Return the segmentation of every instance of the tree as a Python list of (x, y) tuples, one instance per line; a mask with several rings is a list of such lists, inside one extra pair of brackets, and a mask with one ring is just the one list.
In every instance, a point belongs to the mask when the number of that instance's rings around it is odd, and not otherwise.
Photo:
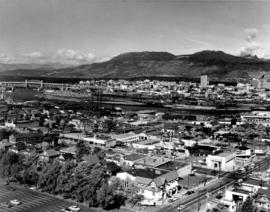
[(253, 205), (253, 201), (251, 197), (249, 195), (246, 200), (243, 204), (241, 208), (241, 212), (255, 212), (255, 207)]
[(15, 177), (15, 176), (18, 172), (20, 170), (20, 166), (19, 161), (20, 163), (19, 156), (19, 155), (13, 152), (7, 152), (2, 155), (0, 167), (1, 167), (1, 173), (2, 177), (7, 177), (9, 181), (10, 176), (11, 177)]
[(72, 185), (74, 185), (73, 182), (74, 180), (73, 175), (75, 167), (75, 164), (71, 162), (67, 162), (62, 166), (60, 170), (60, 174), (57, 179), (56, 189), (55, 187), (56, 194), (57, 193), (61, 194), (66, 198), (72, 198), (72, 194), (76, 188)]
[(56, 161), (52, 164), (47, 164), (44, 168), (40, 175), (38, 184), (42, 189), (43, 191), (55, 194), (56, 193), (57, 179), (60, 174), (61, 165), (60, 164), (58, 161)]
[(97, 200), (99, 204), (103, 209), (107, 210), (116, 209), (116, 208), (118, 209), (123, 205), (124, 205), (127, 198), (117, 191), (118, 186), (119, 186), (117, 182), (111, 182), (110, 184), (108, 183), (103, 184), (99, 191), (97, 193)]
[(76, 145), (76, 156), (79, 161), (85, 154), (90, 154), (90, 147), (87, 147), (84, 142), (85, 141), (81, 141), (81, 139)]
[(139, 194), (136, 194), (130, 198), (129, 201), (131, 203), (132, 207), (132, 209), (135, 205), (143, 200), (144, 200), (144, 196)]

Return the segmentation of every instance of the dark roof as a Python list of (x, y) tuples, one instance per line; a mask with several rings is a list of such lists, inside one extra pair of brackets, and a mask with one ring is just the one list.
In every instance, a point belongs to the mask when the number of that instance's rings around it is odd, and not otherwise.
[(149, 169), (131, 169), (133, 170), (128, 170), (127, 172), (132, 175), (137, 177), (141, 177), (150, 179), (154, 179), (165, 174), (166, 173), (168, 172), (163, 170)]
[(147, 156), (140, 154), (130, 154), (132, 155), (128, 155), (124, 156), (124, 159), (128, 161), (136, 161)]
[(113, 172), (115, 171), (119, 171), (122, 169), (120, 167), (113, 162), (107, 162), (106, 165), (107, 169)]
[(270, 200), (270, 189), (269, 188), (267, 189), (263, 189), (259, 188), (257, 194), (258, 192), (258, 197), (259, 197), (263, 195), (267, 196)]
[(184, 163), (183, 163), (176, 161), (169, 161), (165, 163), (156, 167), (156, 168), (161, 169), (169, 170), (170, 171), (177, 170), (187, 165)]
[(248, 178), (248, 179), (243, 182), (243, 183), (248, 184), (259, 186), (260, 186), (260, 184), (266, 185), (265, 184), (268, 182), (260, 180), (251, 178)]
[(248, 194), (247, 195), (250, 193), (249, 191), (237, 188), (236, 188), (231, 191), (244, 194)]
[(65, 161), (66, 160), (71, 160), (75, 159), (74, 155), (70, 153), (66, 153), (62, 154), (62, 155)]

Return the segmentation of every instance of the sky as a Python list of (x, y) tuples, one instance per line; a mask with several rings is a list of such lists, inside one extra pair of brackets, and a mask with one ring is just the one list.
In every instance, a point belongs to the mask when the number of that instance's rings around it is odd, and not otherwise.
[(166, 51), (176, 54), (188, 54), (204, 50), (220, 50), (237, 55), (257, 55), (261, 57), (270, 58), (270, 1), (230, 0), (0, 0), (0, 63), (38, 63), (57, 62), (75, 64), (89, 63), (103, 61), (122, 53), (133, 51)]

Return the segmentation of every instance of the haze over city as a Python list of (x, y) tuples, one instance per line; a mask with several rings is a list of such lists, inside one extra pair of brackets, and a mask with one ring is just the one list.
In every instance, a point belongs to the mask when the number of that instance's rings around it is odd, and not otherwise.
[(65, 63), (73, 65), (103, 61), (121, 53), (133, 51), (166, 51), (176, 54), (188, 54), (203, 50), (221, 50), (234, 55), (256, 55), (263, 58), (269, 58), (270, 52), (270, 1), (239, 1), (225, 0), (221, 1), (203, 0), (184, 1), (178, 0), (161, 1), (145, 0), (90, 0), (50, 0), (46, 1), (40, 0), (0, 0), (0, 63)]

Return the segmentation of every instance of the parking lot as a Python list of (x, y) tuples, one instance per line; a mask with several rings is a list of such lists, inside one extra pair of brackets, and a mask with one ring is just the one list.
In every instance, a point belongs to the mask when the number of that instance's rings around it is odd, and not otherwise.
[[(6, 202), (10, 202), (10, 200), (14, 200), (15, 199), (21, 202), (23, 204), (17, 205), (12, 206), (14, 207), (9, 208), (5, 206), (0, 205), (0, 212), (59, 212), (61, 209), (66, 208), (74, 204), (64, 200), (58, 199), (54, 197), (31, 190), (27, 188), (21, 187), (12, 186), (8, 186), (1, 184), (0, 185), (0, 203)], [(94, 212), (97, 210), (88, 209), (90, 208), (80, 206), (81, 210), (81, 212)]]

